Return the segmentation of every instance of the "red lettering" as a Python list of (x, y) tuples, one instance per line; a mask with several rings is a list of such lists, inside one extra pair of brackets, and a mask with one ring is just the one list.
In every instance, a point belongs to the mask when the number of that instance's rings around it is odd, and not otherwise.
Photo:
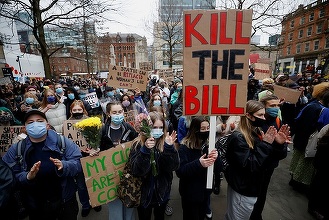
[[(193, 86), (185, 86), (185, 92), (184, 90), (185, 98), (185, 114), (188, 115), (193, 115), (197, 114), (200, 108), (200, 101), (195, 97), (198, 93), (197, 88)], [(192, 108), (192, 105), (194, 105), (194, 108)]]
[(202, 114), (206, 114), (206, 115), (208, 114), (209, 98), (209, 86), (207, 85), (205, 86), (203, 86), (202, 99)]
[(237, 89), (237, 85), (235, 84), (231, 84), (230, 87), (230, 91), (229, 108), (229, 113), (232, 114), (243, 114), (244, 112), (244, 108), (240, 107), (236, 107), (236, 101)]
[(217, 40), (218, 28), (218, 13), (214, 14), (211, 14), (211, 18), (210, 33), (210, 44), (215, 45), (217, 44)]
[(220, 99), (219, 94), (220, 94), (219, 90), (219, 86), (218, 85), (214, 85), (213, 88), (212, 95), (213, 93), (212, 99), (211, 114), (226, 114), (227, 112), (227, 108), (221, 108), (218, 106), (219, 102), (219, 97)]
[(238, 11), (236, 14), (236, 26), (235, 43), (238, 44), (249, 44), (250, 40), (250, 38), (248, 37), (242, 37), (242, 33), (243, 17), (243, 13), (242, 11)]
[(227, 17), (227, 12), (221, 12), (220, 15), (220, 36), (219, 43), (222, 44), (232, 44), (232, 38), (228, 38), (226, 37)]
[(202, 14), (198, 14), (195, 19), (191, 23), (191, 14), (186, 14), (185, 17), (185, 47), (191, 47), (192, 45), (192, 35), (198, 39), (202, 44), (208, 44), (208, 43), (204, 37), (197, 31), (194, 29), (197, 23), (198, 23), (202, 16)]

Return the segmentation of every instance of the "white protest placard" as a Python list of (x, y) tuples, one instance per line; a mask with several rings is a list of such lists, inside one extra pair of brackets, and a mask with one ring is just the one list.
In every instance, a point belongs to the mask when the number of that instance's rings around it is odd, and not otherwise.
[(74, 124), (80, 121), (81, 120), (67, 120), (63, 122), (63, 135), (69, 139), (70, 139), (75, 143), (76, 143), (78, 147), (82, 149), (85, 149), (90, 146), (89, 145), (85, 139), (82, 134), (78, 129), (74, 127)]
[(100, 103), (98, 98), (96, 92), (91, 92), (93, 93), (88, 93), (84, 95), (81, 95), (80, 98), (85, 101), (89, 103), (92, 108), (96, 108), (100, 106)]

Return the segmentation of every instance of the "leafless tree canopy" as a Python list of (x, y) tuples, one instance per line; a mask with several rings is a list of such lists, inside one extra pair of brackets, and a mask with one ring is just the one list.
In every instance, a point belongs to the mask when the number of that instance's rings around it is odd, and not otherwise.
[[(111, 20), (107, 16), (112, 13), (116, 13), (118, 7), (115, 0), (41, 0), (12, 0), (0, 1), (0, 15), (14, 21), (18, 21), (32, 29), (34, 37), (38, 43), (38, 49), (40, 52), (44, 63), (45, 73), (47, 78), (51, 76), (50, 71), (49, 56), (55, 51), (49, 52), (45, 37), (45, 28), (50, 28), (55, 26), (61, 28), (68, 28), (72, 26), (69, 24), (83, 24), (85, 19), (92, 19), (95, 21)], [(25, 11), (26, 16), (24, 17), (18, 15)]]

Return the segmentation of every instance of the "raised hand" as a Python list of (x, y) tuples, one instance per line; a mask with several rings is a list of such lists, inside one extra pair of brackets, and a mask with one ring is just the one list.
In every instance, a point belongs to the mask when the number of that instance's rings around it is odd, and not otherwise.
[(49, 159), (52, 161), (59, 171), (60, 170), (63, 168), (63, 164), (62, 164), (61, 160), (50, 157)]
[(41, 161), (39, 161), (35, 163), (32, 167), (27, 175), (27, 179), (30, 180), (34, 179), (39, 170), (41, 165)]
[(166, 134), (165, 141), (168, 145), (173, 145), (177, 138), (177, 134), (176, 131), (173, 131), (170, 136), (168, 131)]
[(155, 139), (153, 137), (149, 137), (151, 138), (146, 139), (145, 144), (146, 147), (150, 149), (152, 149), (155, 145)]
[(290, 129), (290, 127), (286, 124), (284, 125), (282, 125), (277, 134), (275, 137), (275, 141), (280, 144), (282, 144), (286, 142), (289, 143), (291, 142)]
[(277, 134), (277, 131), (275, 127), (274, 126), (270, 126), (264, 135), (263, 131), (262, 133), (261, 131), (262, 136), (262, 140), (268, 143), (272, 144)]

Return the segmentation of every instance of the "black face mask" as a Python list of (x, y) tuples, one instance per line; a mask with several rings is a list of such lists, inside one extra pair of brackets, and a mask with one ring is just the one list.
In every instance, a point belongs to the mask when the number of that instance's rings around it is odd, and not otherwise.
[(205, 132), (198, 131), (197, 133), (196, 131), (197, 137), (199, 137), (202, 141), (206, 141), (208, 139), (209, 135), (209, 131), (203, 131)]
[(266, 120), (259, 118), (255, 116), (253, 116), (255, 119), (255, 121), (252, 121), (252, 120), (248, 118), (252, 126), (257, 127), (261, 127), (265, 124)]
[(83, 113), (72, 113), (72, 116), (77, 119), (81, 119), (83, 115)]

